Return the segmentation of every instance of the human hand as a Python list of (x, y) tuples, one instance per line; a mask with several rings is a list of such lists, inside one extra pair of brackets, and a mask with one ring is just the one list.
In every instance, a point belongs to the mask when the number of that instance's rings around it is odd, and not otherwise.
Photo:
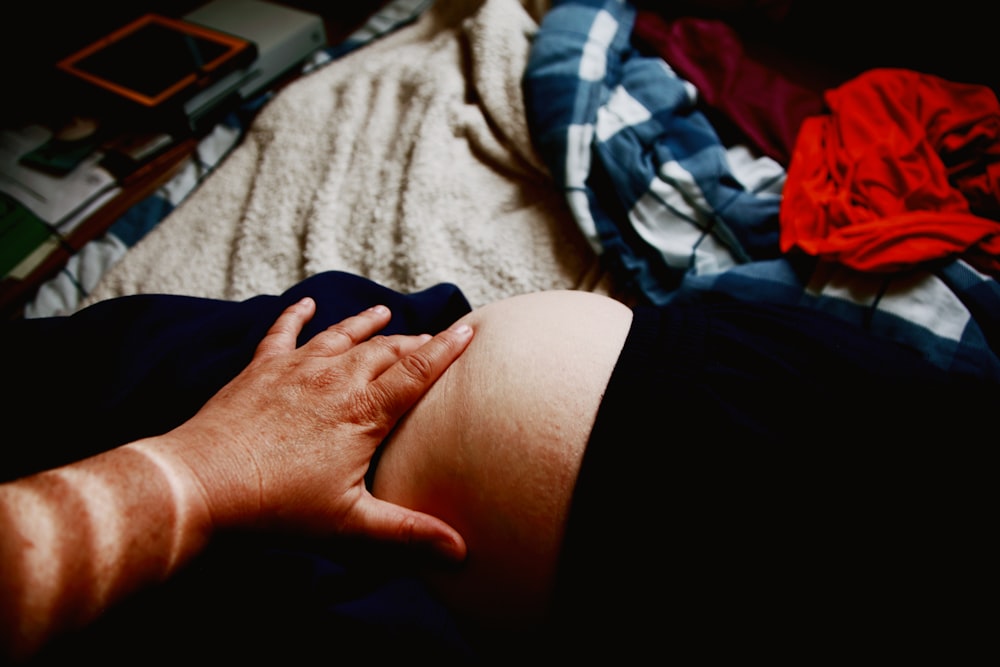
[(195, 483), (212, 528), (256, 526), (371, 538), (428, 546), (444, 556), (458, 560), (464, 558), (466, 546), (460, 535), (442, 520), (374, 498), (365, 488), (364, 477), (375, 450), (401, 417), (464, 350), (473, 334), (467, 326), (452, 328), (435, 336), (372, 336), (389, 322), (391, 315), (385, 307), (375, 307), (336, 324), (296, 349), (296, 338), (317, 307), (311, 299), (305, 299), (285, 310), (262, 340), (249, 366), (214, 396), (194, 417), (165, 436), (172, 443), (166, 453)]

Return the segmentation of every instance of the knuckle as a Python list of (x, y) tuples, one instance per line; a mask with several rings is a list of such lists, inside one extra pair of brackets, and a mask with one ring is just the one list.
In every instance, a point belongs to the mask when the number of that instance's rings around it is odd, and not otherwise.
[(312, 371), (305, 376), (303, 383), (310, 389), (325, 389), (342, 383), (344, 379), (344, 375), (339, 368), (328, 366), (323, 366), (312, 369)]
[(352, 409), (356, 422), (364, 425), (373, 435), (380, 436), (387, 434), (394, 418), (391, 412), (394, 406), (391, 396), (379, 387), (375, 385), (369, 385), (368, 391), (356, 393), (352, 400)]
[(308, 343), (313, 352), (324, 356), (338, 354), (354, 346), (355, 344), (354, 339), (347, 330), (335, 327), (331, 327), (315, 335)]
[(401, 358), (399, 362), (405, 374), (420, 382), (425, 382), (430, 381), (433, 377), (434, 367), (430, 359), (422, 351), (417, 351)]
[(397, 538), (400, 543), (405, 544), (411, 544), (415, 542), (415, 537), (417, 533), (417, 521), (413, 516), (407, 515), (400, 520), (397, 529)]
[(369, 339), (368, 343), (375, 346), (381, 347), (399, 357), (400, 351), (400, 347), (397, 340), (391, 337), (380, 334)]
[(341, 341), (346, 341), (353, 345), (356, 342), (354, 337), (346, 326), (341, 323), (339, 323), (330, 327), (323, 332), (323, 337), (330, 340), (330, 342)]

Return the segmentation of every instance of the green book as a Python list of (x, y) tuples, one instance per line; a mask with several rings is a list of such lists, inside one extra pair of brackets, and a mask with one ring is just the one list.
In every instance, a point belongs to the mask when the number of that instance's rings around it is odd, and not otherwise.
[(8, 278), (23, 279), (53, 251), (59, 246), (59, 239), (52, 229), (22, 204), (5, 193), (0, 192), (0, 278)]

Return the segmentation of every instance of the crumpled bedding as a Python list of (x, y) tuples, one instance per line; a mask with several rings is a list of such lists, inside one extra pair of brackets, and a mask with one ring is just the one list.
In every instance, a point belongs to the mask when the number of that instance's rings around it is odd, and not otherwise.
[[(918, 351), (928, 361), (950, 371), (1000, 380), (1000, 288), (994, 278), (958, 256), (936, 257), (934, 262), (918, 262), (901, 271), (877, 273), (779, 248), (779, 233), (786, 233), (778, 211), (788, 193), (787, 167), (761, 154), (752, 143), (726, 145), (706, 116), (706, 110), (760, 118), (760, 109), (742, 115), (738, 104), (759, 105), (761, 100), (708, 95), (708, 99), (726, 102), (723, 107), (708, 106), (697, 88), (677, 74), (670, 63), (641, 51), (630, 41), (637, 10), (630, 4), (609, 0), (556, 0), (538, 31), (526, 74), (526, 105), (536, 141), (582, 232), (593, 240), (615, 279), (648, 302), (659, 304), (723, 294), (743, 300), (807, 306), (829, 312)], [(771, 98), (777, 114), (793, 99)], [(719, 65), (740, 65), (737, 61), (719, 58)], [(798, 97), (801, 90), (785, 86), (784, 90)], [(790, 160), (793, 169), (799, 154), (793, 151)], [(727, 75), (710, 78), (725, 83)]]
[(459, 284), (474, 306), (527, 291), (562, 288), (610, 291), (597, 256), (581, 236), (533, 148), (524, 115), (521, 79), (542, 4), (509, 0), (435, 2), (417, 22), (293, 82), (262, 109), (242, 142), (197, 191), (136, 245), (103, 278), (83, 305), (126, 294), (160, 292), (232, 299), (279, 291), (324, 270), (340, 270), (363, 276), (405, 293), (442, 282)]
[[(1000, 377), (1000, 285), (966, 258), (951, 258), (903, 271), (875, 274), (836, 261), (781, 252), (779, 236), (788, 165), (775, 160), (749, 135), (744, 143), (723, 142), (710, 118), (759, 123), (768, 103), (780, 114), (809, 96), (796, 86), (777, 87), (770, 99), (725, 96), (707, 88), (734, 79), (725, 67), (744, 67), (747, 63), (720, 55), (713, 75), (698, 78), (701, 89), (679, 75), (668, 60), (672, 49), (638, 50), (634, 33), (635, 7), (615, 1), (517, 3), (513, 0), (434, 3), (417, 22), (299, 80), (276, 96), (259, 114), (245, 140), (204, 184), (107, 274), (83, 305), (123, 294), (161, 292), (234, 299), (280, 291), (312, 274), (331, 269), (354, 273), (406, 293), (444, 281), (460, 285), (473, 306), (525, 291), (563, 288), (592, 290), (634, 301), (667, 302), (722, 291), (741, 298), (810, 305), (834, 313), (915, 348), (937, 365)], [(782, 80), (781, 73), (755, 62), (757, 75)], [(645, 9), (643, 39), (656, 38)], [(717, 45), (740, 49), (738, 39)]]

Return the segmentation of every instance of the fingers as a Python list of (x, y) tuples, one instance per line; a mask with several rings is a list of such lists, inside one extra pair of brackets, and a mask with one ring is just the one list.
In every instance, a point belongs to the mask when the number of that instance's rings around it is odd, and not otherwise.
[[(337, 355), (368, 339), (387, 324), (391, 317), (389, 309), (382, 305), (375, 305), (330, 327), (313, 338), (309, 344), (321, 354)], [(267, 355), (294, 350), (298, 337), (306, 323), (312, 318), (316, 311), (316, 302), (310, 297), (306, 297), (285, 309), (272, 325), (257, 348), (257, 355)]]
[(367, 536), (379, 540), (427, 550), (449, 561), (460, 562), (465, 559), (467, 552), (466, 543), (459, 533), (447, 523), (433, 516), (405, 508), (367, 495), (356, 509), (357, 513), (358, 529)]
[(401, 415), (413, 405), (439, 377), (444, 371), (466, 348), (473, 335), (473, 331), (467, 324), (460, 322), (432, 338), (413, 352), (402, 357), (380, 376), (371, 386), (372, 392), (377, 395), (383, 408), (391, 415)]
[[(369, 387), (373, 407), (395, 419), (408, 410), (467, 346), (473, 334), (471, 327), (461, 321), (436, 336), (393, 336), (370, 338), (388, 323), (391, 314), (387, 306), (377, 305), (345, 319), (313, 337), (306, 345), (311, 353), (323, 356), (337, 356), (356, 348), (365, 360), (359, 367), (367, 370), (368, 380), (374, 380)], [(306, 297), (282, 312), (258, 347), (257, 356), (273, 355), (294, 350), (297, 339), (303, 327), (315, 313), (316, 305), (313, 299)]]
[(320, 354), (333, 355), (341, 354), (368, 339), (388, 324), (391, 314), (388, 308), (382, 305), (376, 305), (356, 315), (345, 319), (338, 323), (331, 326), (313, 338), (310, 342), (310, 347)]
[(267, 356), (291, 350), (295, 348), (297, 338), (303, 327), (314, 316), (316, 305), (313, 299), (306, 297), (285, 309), (272, 325), (257, 347), (257, 356)]

